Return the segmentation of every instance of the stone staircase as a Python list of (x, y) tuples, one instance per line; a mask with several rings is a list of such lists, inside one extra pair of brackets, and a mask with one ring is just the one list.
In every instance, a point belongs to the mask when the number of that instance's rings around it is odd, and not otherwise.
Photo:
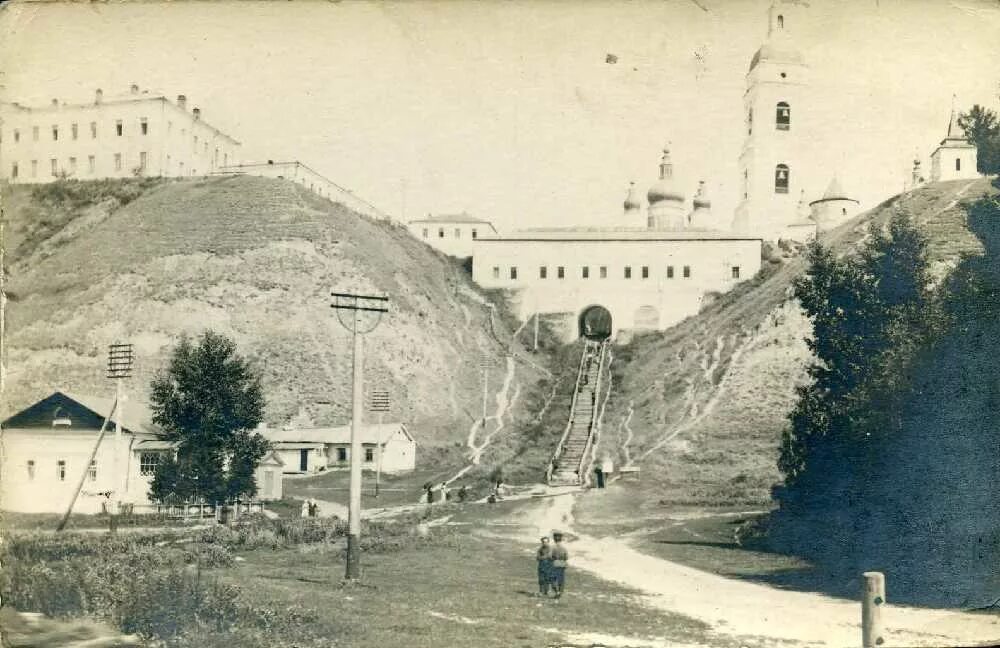
[(593, 440), (594, 427), (597, 419), (597, 405), (599, 398), (599, 388), (602, 381), (603, 364), (605, 352), (605, 342), (587, 340), (582, 354), (575, 388), (575, 392), (566, 430), (555, 452), (548, 470), (547, 480), (550, 485), (579, 485), (585, 482), (584, 468), (587, 456)]

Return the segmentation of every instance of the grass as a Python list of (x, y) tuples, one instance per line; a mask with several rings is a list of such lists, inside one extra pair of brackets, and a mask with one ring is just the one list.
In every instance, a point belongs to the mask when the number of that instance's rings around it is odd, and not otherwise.
[(316, 553), (255, 551), (243, 555), (246, 561), (222, 575), (223, 580), (239, 586), (256, 600), (334, 614), (317, 614), (318, 634), (337, 633), (336, 644), (362, 648), (405, 645), (411, 648), (470, 645), (486, 648), (552, 645), (562, 632), (598, 632), (636, 637), (667, 637), (684, 641), (703, 638), (707, 626), (692, 619), (651, 610), (640, 603), (633, 592), (577, 572), (570, 572), (565, 600), (559, 602), (539, 600), (532, 596), (537, 589), (532, 548), (515, 542), (463, 532), (455, 543), (364, 558), (362, 586), (342, 586), (342, 561)]
[[(9, 531), (55, 530), (63, 516), (56, 513), (31, 513), (3, 512), (0, 516), (0, 528)], [(166, 515), (141, 515), (121, 516), (118, 524), (120, 528), (173, 527), (183, 527), (202, 522), (201, 520), (192, 520), (188, 521), (172, 518)], [(66, 526), (66, 531), (79, 530), (102, 529), (108, 528), (108, 516), (101, 514), (77, 514), (71, 514)]]
[[(369, 471), (362, 472), (362, 507), (366, 509), (413, 504), (418, 504), (423, 493), (423, 485), (429, 482), (436, 485), (455, 474), (461, 466), (437, 465), (403, 473), (391, 474), (383, 473), (380, 478), (379, 497), (375, 497), (375, 474)], [(284, 494), (289, 497), (297, 498), (300, 506), (302, 499), (314, 498), (347, 505), (350, 475), (348, 470), (330, 470), (314, 476), (286, 478), (283, 484)], [(461, 484), (457, 484), (452, 488), (458, 488)]]

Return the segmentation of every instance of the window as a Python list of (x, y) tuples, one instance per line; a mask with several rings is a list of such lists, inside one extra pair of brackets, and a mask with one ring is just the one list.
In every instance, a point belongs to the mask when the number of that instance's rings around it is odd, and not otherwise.
[(228, 153), (224, 153), (223, 158), (224, 162), (224, 166), (228, 166)]
[(31, 163), (31, 177), (37, 177), (38, 160), (32, 160)]
[(142, 135), (148, 135), (148, 122), (146, 117), (140, 117), (140, 130)]
[(422, 237), (426, 239), (429, 236), (429, 232), (428, 228), (423, 228), (422, 231)]
[(732, 279), (739, 279), (740, 277), (740, 267), (738, 266), (733, 266), (731, 269), (731, 275)]
[(672, 265), (668, 265), (670, 266), (667, 266), (667, 278), (670, 279), (674, 278), (674, 268)]
[(16, 143), (18, 143), (20, 138), (20, 134), (18, 129), (14, 129), (13, 132), (13, 136), (15, 144)]
[(790, 126), (790, 105), (783, 101), (777, 104), (776, 109), (776, 128), (779, 130), (789, 130)]
[(52, 137), (53, 141), (57, 141), (58, 140), (59, 130), (57, 125), (53, 125), (52, 128)]
[(492, 270), (492, 274), (494, 279), (499, 279), (500, 274), (500, 270), (499, 266), (494, 266)]
[(88, 172), (91, 174), (95, 173), (96, 162), (94, 154), (93, 155), (88, 156)]
[(50, 160), (51, 174), (53, 176), (58, 176), (58, 166), (57, 159), (54, 158)]
[(471, 231), (471, 238), (475, 240), (476, 238), (477, 240), (477, 230), (478, 229), (474, 228)]
[(542, 265), (539, 269), (539, 278), (542, 279), (546, 279), (547, 277), (547, 267)]
[(374, 448), (368, 447), (364, 448), (365, 454), (364, 461), (370, 463), (374, 461)]
[(607, 278), (607, 266), (600, 266), (599, 271), (599, 276), (602, 280), (603, 279)]
[(789, 193), (789, 167), (783, 163), (776, 166), (775, 173), (775, 193), (784, 194)]
[(510, 268), (510, 279), (512, 280), (516, 280), (517, 278), (517, 267), (513, 266), (511, 267)]
[(90, 122), (90, 130), (92, 139), (96, 139), (97, 137), (97, 123), (95, 122)]
[(123, 136), (123, 122), (120, 120), (116, 120), (116, 135), (120, 137)]
[(75, 157), (70, 157), (69, 160), (69, 168), (71, 173), (75, 173), (77, 169), (77, 158)]
[(139, 165), (141, 170), (145, 170), (147, 165), (147, 153), (143, 151), (144, 152), (140, 152), (140, 161)]
[(691, 274), (690, 266), (685, 265), (684, 267), (683, 265), (683, 277), (686, 278), (690, 278)]
[(559, 266), (558, 268), (557, 266), (557, 278), (562, 279), (565, 277), (565, 269), (563, 266)]
[(582, 269), (582, 278), (586, 279), (589, 278), (589, 266), (583, 266)]
[(846, 208), (842, 208), (842, 215), (846, 215), (847, 213), (847, 212)]
[(66, 460), (57, 460), (57, 477), (59, 481), (65, 481), (66, 473)]
[(780, 30), (784, 28), (784, 20), (783, 15), (778, 15), (777, 18), (777, 26)]
[(198, 137), (199, 136), (195, 135), (193, 137), (193, 143), (195, 151), (196, 153), (197, 151), (198, 141)]
[(27, 470), (27, 474), (28, 480), (33, 480), (35, 475), (35, 460), (28, 460), (26, 466)]
[(71, 126), (71, 136), (72, 140), (77, 140), (78, 138), (78, 124), (76, 123), (72, 123)]
[(93, 482), (97, 480), (97, 465), (96, 460), (91, 460), (88, 469), (88, 477), (89, 481)]
[(955, 161), (955, 170), (957, 171), (961, 171), (961, 162), (960, 158), (956, 158)]
[(140, 475), (145, 476), (150, 476), (154, 474), (160, 462), (161, 456), (159, 452), (140, 452)]
[(642, 266), (641, 271), (641, 277), (646, 280), (649, 276), (649, 270), (648, 266)]
[(624, 269), (624, 278), (626, 279), (630, 279), (632, 274), (631, 270), (632, 270), (631, 266), (625, 266)]
[(114, 155), (114, 167), (116, 171), (121, 171), (122, 167), (122, 156), (119, 152)]
[(337, 461), (342, 462), (347, 461), (347, 448), (339, 447), (337, 450)]
[(454, 234), (455, 238), (460, 238), (460, 232), (461, 232), (460, 228), (455, 228), (454, 230)]
[(18, 177), (18, 166), (17, 162), (12, 163), (12, 167), (11, 178), (13, 179), (17, 179)]
[(32, 130), (33, 141), (38, 141), (39, 139), (39, 128), (38, 126), (34, 126), (33, 125)]
[(444, 233), (444, 228), (439, 228), (438, 233), (439, 238), (444, 238), (445, 234)]

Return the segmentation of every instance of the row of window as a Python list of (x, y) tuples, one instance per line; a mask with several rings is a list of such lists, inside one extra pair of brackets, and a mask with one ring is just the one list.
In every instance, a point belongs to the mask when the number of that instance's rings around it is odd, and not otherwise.
[[(348, 448), (342, 447), (338, 447), (336, 450), (336, 462), (344, 462), (348, 461), (349, 454), (348, 453)], [(375, 447), (364, 447), (364, 462), (370, 463), (375, 461)]]
[[(76, 157), (68, 157), (67, 166), (63, 169), (72, 175), (78, 171), (78, 161)], [(124, 155), (116, 152), (113, 156), (114, 171), (123, 171)], [(96, 174), (96, 155), (89, 155), (87, 159), (87, 174)], [(50, 175), (59, 176), (59, 163), (57, 158), (50, 158)], [(143, 172), (147, 167), (147, 152), (140, 152), (138, 169)], [(13, 181), (19, 178), (21, 170), (18, 162), (13, 162), (10, 176)], [(38, 175), (38, 160), (30, 160), (30, 177), (35, 179)], [(180, 169), (183, 170), (183, 162)], [(169, 156), (167, 156), (169, 166)]]
[[(440, 227), (437, 232), (438, 238), (445, 238), (445, 227)], [(424, 239), (429, 238), (429, 228), (422, 228), (422, 235)], [(454, 228), (454, 238), (461, 238), (461, 228)], [(476, 227), (471, 230), (471, 239), (477, 239), (478, 233)]]
[[(56, 477), (58, 481), (65, 481), (67, 476), (67, 465), (65, 460), (57, 460), (56, 465)], [(29, 481), (33, 481), (36, 474), (36, 462), (33, 460), (27, 460), (26, 464), (27, 476)], [(97, 477), (97, 465), (96, 460), (91, 460), (88, 470), (87, 477), (88, 481), (96, 481)]]
[[(638, 275), (643, 279), (648, 279), (650, 275), (650, 266), (640, 266)], [(580, 276), (583, 280), (591, 277), (590, 266), (580, 266)], [(623, 279), (633, 279), (633, 266), (623, 266)], [(608, 276), (608, 266), (598, 266), (598, 277), (605, 280)], [(547, 279), (549, 275), (548, 266), (539, 266), (539, 279)], [(514, 266), (509, 266), (509, 279), (518, 280), (518, 268)], [(731, 279), (740, 279), (740, 266), (731, 266)], [(562, 266), (556, 266), (556, 278), (564, 280), (566, 268)], [(666, 268), (666, 278), (671, 279), (675, 278), (675, 267), (669, 264)], [(684, 265), (681, 270), (683, 278), (691, 278), (691, 269), (690, 265)], [(494, 279), (500, 279), (501, 271), (501, 266), (493, 266), (492, 273)]]
[[(149, 135), (149, 125), (146, 117), (142, 117), (139, 121), (139, 129), (142, 136)], [(125, 126), (122, 120), (115, 120), (115, 136), (120, 137), (124, 136)], [(91, 139), (96, 139), (98, 135), (98, 124), (95, 120), (89, 123)], [(76, 141), (79, 137), (78, 123), (72, 123), (70, 127), (70, 138)], [(58, 125), (51, 125), (51, 135), (53, 141), (58, 141), (60, 137), (60, 129)], [(32, 126), (32, 141), (40, 141), (40, 126)], [(199, 135), (192, 135), (193, 151), (197, 153), (199, 142)], [(21, 135), (19, 129), (13, 129), (13, 137), (14, 143), (19, 143)], [(202, 138), (202, 152), (207, 155), (209, 144), (208, 140)], [(215, 147), (215, 164), (218, 165), (219, 149)], [(167, 126), (168, 135), (172, 129), (172, 122), (168, 121)], [(228, 166), (228, 153), (224, 153), (224, 164)], [(187, 129), (181, 129), (181, 136), (186, 137)]]

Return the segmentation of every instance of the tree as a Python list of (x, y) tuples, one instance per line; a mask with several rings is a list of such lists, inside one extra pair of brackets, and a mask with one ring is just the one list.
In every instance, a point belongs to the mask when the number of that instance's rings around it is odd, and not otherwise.
[(995, 112), (977, 104), (975, 104), (969, 111), (961, 114), (958, 119), (958, 123), (965, 131), (969, 141), (976, 145), (978, 156), (977, 170), (981, 173), (988, 174), (995, 174), (1000, 173), (1000, 123)]
[(154, 422), (161, 427), (166, 439), (177, 443), (177, 455), (160, 462), (151, 485), (151, 496), (158, 501), (202, 499), (206, 501), (220, 501), (242, 496), (254, 496), (257, 488), (253, 474), (269, 445), (260, 434), (253, 431), (263, 419), (264, 401), (259, 378), (245, 359), (236, 354), (236, 343), (221, 335), (208, 330), (194, 344), (185, 336), (174, 350), (166, 370), (154, 378), (151, 387), (151, 406)]

